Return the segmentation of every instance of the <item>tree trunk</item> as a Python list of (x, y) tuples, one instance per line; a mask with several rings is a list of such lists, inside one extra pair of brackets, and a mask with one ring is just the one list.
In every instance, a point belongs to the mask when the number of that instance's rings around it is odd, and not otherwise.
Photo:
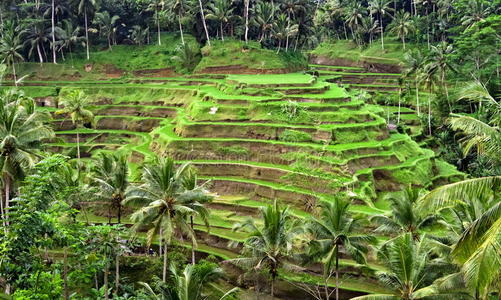
[(185, 43), (184, 38), (182, 25), (181, 21), (181, 17), (182, 16), (178, 15), (178, 20), (180, 32), (182, 44), (184, 45)]
[(167, 243), (164, 244), (163, 263), (163, 270), (162, 279), (165, 283), (167, 279)]
[(5, 208), (4, 213), (6, 229), (8, 228), (9, 224), (9, 219), (8, 215), (10, 203), (10, 195), (11, 181), (9, 175), (6, 175), (5, 177), (4, 175), (5, 194)]
[(156, 12), (157, 18), (157, 31), (158, 45), (161, 46), (161, 42), (160, 25), (160, 18), (158, 8)]
[(16, 87), (18, 86), (15, 67), (15, 63), (13, 60), (12, 64), (13, 72), (14, 82)]
[(84, 13), (85, 28), (86, 44), (86, 50), (87, 60), (91, 59), (90, 58), (89, 51), (89, 45), (88, 28), (88, 20), (87, 11), (85, 8)]
[(39, 57), (39, 61), (41, 65), (43, 62), (43, 57), (41, 51), (40, 46), (37, 42), (37, 52)]
[(430, 137), (432, 135), (431, 122), (431, 87), (429, 91), (430, 95), (428, 101), (428, 129)]
[(80, 167), (80, 157), (81, 159), (80, 152), (80, 141), (79, 136), (78, 125), (77, 128), (77, 134), (76, 132), (77, 136), (77, 156), (78, 164)]
[(336, 300), (339, 300), (339, 254), (336, 245), (336, 263), (335, 267), (336, 279), (336, 296), (335, 294)]
[(277, 51), (277, 55), (280, 51), (281, 47), (281, 40), (279, 40), (279, 46)]
[(381, 39), (382, 49), (384, 52), (384, 32), (382, 20), (382, 15), (380, 12), (380, 23), (381, 35)]
[[(192, 252), (191, 250), (192, 258), (192, 263), (194, 266), (196, 262), (195, 253), (195, 243), (193, 239), (192, 241)], [(194, 229), (194, 225), (193, 216), (190, 216), (190, 218), (191, 228), (196, 239), (196, 237)]]
[(52, 45), (53, 59), (53, 63), (56, 64), (57, 64), (56, 55), (56, 51), (55, 46), (56, 48), (55, 39), (55, 0), (52, 0), (52, 14), (51, 18), (52, 24)]
[(117, 221), (119, 225), (121, 222), (121, 203), (118, 204)]
[(4, 228), (4, 233), (7, 234), (7, 228), (5, 216), (4, 203), (4, 199), (0, 199), (0, 212), (2, 220), (3, 230)]
[(250, 0), (245, 0), (245, 7), (244, 11), (245, 19), (245, 32), (244, 37), (246, 45), (248, 43), (248, 39), (249, 23), (249, 8)]
[(163, 252), (162, 253), (163, 243), (163, 232), (162, 228), (160, 228), (159, 233), (159, 256), (161, 256)]
[(271, 297), (274, 297), (274, 283), (275, 279), (273, 275), (272, 276), (271, 284), (270, 293)]
[(419, 84), (417, 80), (416, 79), (416, 84), (415, 82), (416, 88), (416, 98), (417, 112), (418, 118), (420, 115), (420, 110), (419, 93)]
[(64, 289), (64, 300), (68, 300), (69, 298), (68, 282), (67, 279), (68, 270), (67, 251), (67, 247), (64, 247), (64, 251), (63, 264), (64, 264), (63, 271)]
[(210, 47), (210, 40), (207, 27), (204, 13), (203, 9), (202, 2), (201, 0), (198, 0), (200, 8), (200, 10), (202, 21), (206, 36), (207, 42), (207, 43)]
[(109, 299), (108, 290), (108, 280), (109, 266), (109, 262), (107, 261), (105, 265), (104, 276), (104, 298), (105, 300)]
[(223, 26), (223, 25), (222, 21), (220, 24), (220, 25), (221, 40), (224, 42)]
[(404, 52), (406, 48), (405, 40), (405, 38), (403, 35), (402, 38), (403, 48)]
[(116, 255), (115, 260), (115, 293), (118, 297), (119, 290), (119, 286), (120, 270), (120, 256), (118, 255)]

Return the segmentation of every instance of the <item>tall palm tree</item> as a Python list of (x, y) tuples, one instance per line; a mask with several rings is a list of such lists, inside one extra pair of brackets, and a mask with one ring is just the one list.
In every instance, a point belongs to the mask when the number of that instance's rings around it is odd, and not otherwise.
[(359, 2), (352, 2), (346, 9), (345, 13), (346, 23), (349, 26), (354, 40), (357, 41), (355, 34), (356, 31), (358, 27), (362, 22), (363, 18), (364, 18), (365, 10)]
[(81, 27), (74, 27), (72, 22), (69, 20), (63, 20), (63, 25), (64, 23), (63, 29), (59, 30), (59, 34), (60, 50), (61, 50), (63, 59), (64, 59), (64, 49), (68, 50), (70, 54), (70, 58), (73, 64), (72, 48), (80, 43), (80, 44), (84, 45), (85, 37), (81, 35)]
[(369, 44), (372, 44), (373, 39), (375, 34), (379, 33), (380, 29), (379, 25), (379, 21), (375, 20), (369, 16), (364, 16), (360, 25), (359, 29), (363, 35), (364, 35), (368, 34), (369, 38)]
[(200, 14), (206, 37), (208, 46), (210, 46), (210, 39), (208, 30), (206, 20), (204, 9), (203, 5), (202, 0), (198, 0), (200, 12)]
[[(128, 176), (129, 178), (129, 172), (126, 155), (102, 152), (100, 153), (94, 166), (92, 180), (99, 185), (97, 196), (99, 198), (109, 202), (110, 209), (116, 209), (117, 222), (121, 223), (122, 202), (125, 198), (125, 192), (129, 185)], [(111, 212), (109, 212), (109, 218), (111, 222)]]
[(253, 218), (246, 221), (235, 225), (233, 230), (244, 230), (250, 233), (250, 236), (245, 240), (242, 254), (245, 257), (228, 260), (245, 268), (252, 268), (256, 270), (266, 269), (271, 277), (271, 285), (270, 292), (273, 297), (274, 293), (274, 283), (280, 268), (293, 269), (297, 268), (287, 260), (292, 254), (293, 246), (295, 238), (300, 231), (293, 220), (288, 207), (281, 209), (275, 199), (273, 206), (260, 207), (260, 214), (264, 225), (258, 226)]
[(116, 24), (120, 17), (116, 15), (110, 16), (109, 12), (107, 11), (103, 11), (105, 12), (100, 12), (96, 13), (95, 17), (100, 27), (101, 32), (107, 37), (108, 44), (108, 48), (112, 51), (112, 46), (113, 36), (116, 29)]
[[(489, 290), (495, 289), (501, 275), (501, 260), (499, 256), (501, 229), (501, 202), (494, 201), (495, 204), (481, 215), (467, 227), (460, 237), (457, 243), (453, 247), (452, 256), (461, 266), (461, 270), (467, 285), (475, 290), (480, 299), (488, 299)], [(431, 210), (436, 210), (445, 207), (461, 204), (462, 199), (478, 199), (487, 195), (496, 198), (501, 192), (501, 176), (493, 176), (470, 179), (442, 186), (431, 191), (420, 199), (420, 205), (424, 208)]]
[(358, 221), (350, 216), (349, 209), (350, 203), (341, 199), (336, 198), (332, 201), (326, 202), (322, 202), (320, 208), (321, 214), (319, 218), (311, 218), (308, 223), (307, 230), (311, 235), (311, 239), (309, 251), (309, 256), (322, 261), (324, 266), (325, 296), (326, 300), (330, 299), (331, 294), (328, 290), (328, 281), (335, 272), (336, 284), (336, 299), (339, 299), (339, 257), (341, 253), (345, 253), (350, 256), (359, 263), (366, 264), (365, 255), (368, 251), (367, 244), (377, 242), (373, 236), (362, 234), (357, 232), (358, 226)]
[(15, 85), (18, 85), (15, 65), (16, 61), (23, 61), (24, 59), (20, 52), (23, 46), (20, 39), (19, 34), (19, 29), (13, 21), (5, 21), (3, 24), (2, 33), (0, 41), (0, 53), (2, 61), (12, 68), (14, 80)]
[(58, 0), (51, 0), (50, 4), (43, 3), (41, 8), (44, 12), (44, 16), (50, 15), (51, 21), (51, 33), (50, 33), (52, 49), (53, 63), (57, 65), (56, 47), (57, 43), (56, 42), (56, 28), (57, 16), (60, 16), (66, 13), (69, 13), (69, 9), (67, 5), (66, 1)]
[(437, 77), (436, 73), (426, 66), (425, 67), (422, 71), (418, 76), (418, 82), (423, 84), (424, 88), (428, 90), (428, 135), (432, 136), (432, 131), (431, 120), (432, 114), (431, 107), (433, 96), (432, 92), (437, 85), (437, 84), (439, 80)]
[(382, 18), (389, 13), (394, 10), (389, 6), (391, 2), (391, 0), (372, 0), (368, 2), (370, 3), (368, 8), (371, 14), (371, 15), (377, 13), (379, 16), (379, 21), (381, 32), (381, 41), (382, 49), (384, 52), (384, 30)]
[(395, 15), (393, 21), (390, 25), (390, 32), (396, 33), (395, 34), (401, 39), (403, 46), (404, 52), (406, 47), (405, 41), (405, 37), (411, 32), (415, 30), (415, 27), (413, 21), (410, 14), (403, 10), (399, 10)]
[(437, 223), (439, 220), (438, 214), (430, 214), (418, 208), (417, 201), (420, 197), (420, 190), (409, 187), (397, 194), (392, 194), (386, 198), (391, 204), (391, 213), (388, 215), (377, 215), (370, 219), (380, 226), (375, 230), (389, 234), (410, 233), (416, 240), (420, 236), (422, 230)]
[(490, 15), (491, 11), (491, 7), (487, 5), (484, 1), (478, 0), (469, 0), (467, 3), (467, 7), (464, 11), (464, 14), (461, 19), (461, 24), (467, 28), (468, 28), (483, 20)]
[(286, 15), (285, 14), (281, 14), (277, 19), (274, 24), (272, 31), (272, 36), (276, 38), (278, 40), (279, 44), (278, 46), (277, 53), (280, 52), (282, 45), (283, 41), (287, 39), (287, 37), (292, 36), (293, 36), (298, 33), (298, 26), (299, 25), (295, 24), (291, 26), (288, 25), (289, 22)]
[(85, 33), (86, 44), (86, 48), (87, 60), (91, 59), (90, 58), (89, 49), (89, 39), (88, 34), (89, 30), (88, 25), (89, 19), (92, 13), (98, 10), (99, 4), (100, 4), (100, 0), (72, 0), (77, 9), (79, 15), (84, 15)]
[[(431, 46), (431, 51), (428, 57), (428, 62), (426, 68), (429, 70), (426, 72), (434, 72), (439, 74), (440, 82), (442, 87), (446, 93), (448, 103), (449, 101), (449, 97), (447, 85), (446, 80), (446, 72), (450, 70), (451, 71), (456, 71), (449, 56), (455, 52), (452, 45), (450, 45), (445, 42), (441, 42), (436, 46)], [(449, 102), (449, 107), (451, 110), (451, 106)]]
[(58, 114), (68, 114), (73, 122), (76, 126), (77, 144), (77, 156), (78, 162), (80, 165), (80, 141), (79, 130), (85, 123), (89, 123), (93, 125), (95, 120), (94, 115), (88, 108), (91, 102), (90, 98), (86, 96), (83, 90), (72, 90), (60, 96), (60, 103), (64, 108), (56, 112)]
[[(296, 17), (297, 14), (304, 13), (306, 10), (305, 4), (303, 1), (299, 0), (285, 0), (282, 4), (282, 11), (286, 13), (287, 15), (287, 21), (288, 19), (287, 27), (291, 27), (291, 23), (292, 19)], [(287, 36), (286, 41), (286, 51), (288, 50), (289, 42), (289, 36)]]
[(437, 278), (438, 273), (435, 271), (436, 265), (430, 257), (431, 250), (426, 237), (418, 241), (414, 240), (411, 233), (406, 233), (391, 240), (384, 244), (378, 252), (378, 259), (386, 266), (387, 270), (377, 272), (378, 280), (387, 287), (391, 292), (387, 294), (375, 294), (351, 298), (355, 300), (400, 299), (404, 300), (423, 299), (436, 299), (432, 296), (439, 296), (437, 291), (431, 288), (428, 284)]
[(25, 45), (29, 47), (29, 51), (28, 55), (31, 57), (36, 50), (40, 64), (44, 62), (43, 54), (45, 51), (44, 44), (48, 42), (50, 37), (50, 32), (45, 26), (45, 20), (35, 21), (32, 25), (29, 25), (27, 30), (23, 32), (23, 37), (25, 41)]
[(204, 220), (208, 220), (208, 212), (202, 203), (209, 197), (205, 190), (187, 190), (183, 184), (183, 181), (189, 169), (189, 165), (186, 164), (176, 168), (174, 160), (170, 158), (162, 158), (157, 161), (145, 166), (142, 175), (142, 184), (138, 186), (132, 186), (127, 190), (126, 197), (122, 204), (141, 207), (132, 214), (131, 218), (135, 224), (134, 229), (148, 228), (147, 239), (147, 245), (150, 245), (155, 237), (159, 236), (162, 244), (164, 242), (163, 261), (163, 280), (167, 281), (167, 248), (175, 234), (185, 234), (191, 239), (194, 245), (196, 245), (196, 237), (193, 229), (189, 226), (187, 218), (191, 216), (199, 216)]
[[(204, 288), (205, 288), (224, 276), (223, 270), (215, 265), (208, 265), (207, 267), (201, 268), (195, 265), (186, 265), (181, 275), (174, 265), (172, 263), (169, 269), (173, 279), (173, 286), (166, 289), (163, 289), (159, 292), (155, 292), (153, 288), (147, 283), (141, 282), (140, 283), (144, 288), (148, 299), (157, 300), (201, 300), (208, 299), (204, 292)], [(239, 288), (233, 288), (218, 299), (222, 300), (238, 292)]]
[(234, 17), (233, 12), (234, 8), (231, 7), (231, 0), (215, 0), (214, 3), (209, 3), (208, 8), (208, 13), (206, 16), (207, 19), (215, 21), (219, 23), (219, 30), (222, 42), (224, 40), (224, 26), (231, 21)]
[(185, 44), (183, 30), (182, 24), (182, 20), (184, 16), (189, 10), (190, 9), (189, 4), (186, 0), (171, 0), (170, 7), (172, 11), (176, 14), (178, 18), (178, 22), (181, 38), (182, 44), (184, 45)]
[[(45, 124), (50, 120), (50, 115), (35, 110), (35, 103), (33, 99), (25, 97), (23, 93), (15, 90), (8, 90), (0, 93), (0, 172), (4, 194), (3, 201), (0, 201), (4, 225), (8, 225), (8, 211), (10, 204), (10, 197), (16, 182), (24, 177), (25, 170), (34, 164), (41, 156), (36, 152), (42, 148), (42, 142), (54, 137), (54, 133), (50, 127)], [(6, 231), (8, 227), (4, 227)]]
[(271, 31), (273, 27), (274, 22), (273, 21), (275, 14), (275, 5), (271, 2), (267, 2), (262, 1), (255, 3), (253, 15), (254, 15), (253, 22), (255, 24), (259, 27), (260, 32), (259, 37), (259, 43), (266, 37), (266, 33)]
[(148, 6), (148, 9), (155, 12), (155, 21), (157, 25), (157, 34), (158, 44), (160, 47), (161, 43), (160, 26), (161, 20), (161, 13), (165, 8), (165, 1), (163, 0), (151, 0), (151, 2)]
[(425, 63), (425, 58), (418, 49), (413, 51), (405, 53), (404, 58), (404, 64), (405, 66), (403, 74), (406, 79), (412, 77), (414, 81), (415, 85), (416, 103), (417, 115), (420, 116), (420, 111), (419, 88), (419, 82), (418, 78), (420, 73), (421, 73)]

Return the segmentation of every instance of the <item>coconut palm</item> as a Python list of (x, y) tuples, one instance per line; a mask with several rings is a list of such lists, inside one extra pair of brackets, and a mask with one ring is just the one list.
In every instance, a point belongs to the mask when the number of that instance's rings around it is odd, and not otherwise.
[(79, 15), (84, 15), (85, 32), (86, 48), (87, 60), (91, 59), (90, 58), (89, 49), (90, 44), (89, 43), (89, 39), (88, 32), (89, 34), (88, 22), (90, 15), (95, 11), (96, 11), (100, 3), (100, 0), (72, 0), (77, 9)]
[(439, 80), (436, 73), (426, 66), (425, 67), (422, 71), (418, 76), (418, 80), (419, 84), (423, 84), (424, 88), (428, 90), (428, 135), (432, 135), (431, 119), (432, 115), (431, 109), (433, 96), (432, 92), (437, 85), (437, 84)]
[(378, 215), (371, 218), (372, 221), (380, 226), (375, 230), (381, 232), (389, 234), (411, 233), (414, 239), (418, 239), (423, 230), (439, 222), (440, 218), (437, 214), (430, 214), (418, 208), (417, 201), (420, 196), (420, 190), (408, 187), (400, 192), (395, 194), (391, 194), (386, 198), (391, 204), (391, 213), (388, 215)]
[(37, 21), (30, 25), (29, 25), (27, 30), (23, 32), (22, 36), (23, 36), (25, 46), (29, 47), (28, 55), (31, 57), (34, 53), (35, 49), (38, 56), (39, 61), (41, 64), (44, 62), (43, 53), (45, 53), (44, 44), (48, 42), (50, 37), (50, 31), (45, 26), (45, 20), (40, 20), (42, 21)]
[(76, 125), (77, 149), (77, 156), (79, 165), (81, 156), (80, 151), (80, 138), (79, 131), (82, 126), (86, 123), (94, 124), (94, 115), (88, 108), (91, 102), (90, 98), (86, 96), (83, 90), (72, 90), (66, 93), (65, 93), (60, 96), (60, 103), (64, 108), (56, 112), (56, 114), (66, 114), (70, 116), (72, 123)]
[[(287, 21), (288, 19), (287, 27), (291, 27), (291, 20), (298, 14), (306, 12), (306, 5), (303, 1), (299, 0), (285, 0), (282, 4), (282, 11), (286, 13), (287, 15)], [(287, 36), (286, 41), (285, 51), (287, 51), (289, 46), (289, 36)]]
[[(215, 265), (211, 264), (204, 267), (200, 267), (196, 265), (186, 265), (181, 275), (172, 263), (169, 269), (173, 280), (173, 286), (166, 289), (162, 289), (158, 292), (153, 291), (155, 290), (148, 284), (143, 282), (139, 283), (144, 287), (147, 299), (158, 300), (201, 300), (208, 299), (208, 296), (204, 294), (204, 289), (212, 284), (219, 279), (223, 278), (224, 276), (223, 270)], [(238, 292), (239, 288), (233, 288), (218, 299), (222, 300)]]
[(72, 48), (79, 44), (85, 45), (85, 37), (81, 35), (81, 27), (74, 27), (72, 22), (68, 20), (63, 20), (63, 28), (58, 30), (60, 50), (62, 54), (64, 60), (64, 49), (68, 49), (72, 63), (73, 64)]
[(348, 255), (361, 264), (365, 264), (365, 255), (368, 251), (367, 244), (376, 242), (376, 239), (372, 236), (358, 233), (358, 220), (352, 218), (349, 212), (349, 202), (337, 198), (327, 202), (322, 202), (320, 208), (321, 213), (319, 218), (311, 218), (308, 223), (307, 230), (312, 239), (309, 246), (309, 256), (322, 261), (324, 266), (325, 295), (325, 299), (330, 299), (331, 292), (328, 291), (328, 281), (335, 272), (336, 284), (336, 299), (339, 299), (339, 257), (342, 252)]
[(281, 209), (275, 199), (273, 206), (260, 207), (260, 214), (264, 225), (258, 226), (253, 218), (242, 223), (236, 224), (233, 229), (248, 231), (250, 235), (245, 241), (242, 253), (244, 257), (228, 260), (231, 262), (242, 267), (250, 269), (259, 270), (263, 269), (267, 270), (271, 278), (271, 285), (270, 292), (273, 297), (274, 293), (274, 283), (280, 268), (291, 269), (297, 269), (297, 267), (289, 262), (293, 248), (293, 243), (299, 231), (293, 220), (288, 207)]
[(382, 49), (384, 52), (384, 30), (382, 18), (389, 13), (394, 10), (389, 6), (391, 2), (391, 0), (372, 0), (367, 4), (369, 4), (368, 8), (371, 14), (371, 15), (377, 13), (379, 16), (379, 21), (381, 32), (381, 41)]
[[(454, 53), (453, 47), (445, 42), (441, 42), (436, 46), (431, 46), (431, 50), (430, 54), (427, 58), (428, 63), (426, 64), (427, 72), (435, 73), (439, 74), (440, 82), (443, 89), (446, 91), (447, 100), (449, 96), (446, 80), (446, 72), (450, 70), (451, 71), (456, 71), (449, 56)], [(451, 110), (451, 106), (449, 102), (449, 107)]]
[(406, 47), (405, 41), (405, 37), (411, 32), (415, 30), (415, 27), (413, 21), (410, 14), (403, 10), (399, 10), (395, 15), (393, 21), (390, 25), (390, 32), (394, 33), (395, 34), (401, 39), (403, 46), (404, 52)]
[[(109, 209), (115, 209), (116, 211), (117, 222), (121, 223), (122, 202), (125, 198), (125, 192), (129, 185), (128, 176), (129, 178), (129, 172), (126, 155), (124, 155), (103, 152), (99, 154), (93, 169), (92, 179), (99, 187), (97, 195), (97, 198), (109, 202)], [(109, 219), (111, 222), (111, 213), (109, 210)]]
[(283, 41), (287, 39), (290, 36), (294, 36), (298, 31), (298, 26), (299, 25), (295, 24), (291, 26), (288, 25), (289, 22), (286, 15), (285, 14), (281, 14), (274, 23), (272, 31), (272, 36), (277, 39), (279, 43), (277, 51), (277, 53), (280, 52), (282, 45)]
[(421, 299), (436, 299), (432, 296), (439, 297), (439, 292), (428, 285), (438, 277), (436, 264), (430, 257), (431, 250), (426, 237), (418, 241), (413, 238), (411, 233), (406, 233), (391, 240), (384, 244), (378, 252), (378, 260), (386, 266), (387, 270), (377, 272), (378, 280), (387, 287), (391, 292), (386, 294), (375, 294), (351, 298), (354, 300), (400, 299), (404, 300)]
[(8, 211), (10, 204), (10, 196), (18, 180), (24, 179), (25, 170), (33, 165), (41, 156), (36, 152), (42, 148), (42, 142), (54, 137), (54, 133), (50, 127), (45, 124), (50, 120), (50, 115), (35, 110), (35, 103), (33, 99), (25, 97), (23, 93), (16, 90), (5, 90), (0, 95), (0, 169), (4, 195), (3, 199), (0, 203), (4, 225), (8, 225)]
[(69, 13), (69, 9), (67, 5), (66, 1), (58, 0), (51, 0), (50, 4), (43, 3), (41, 8), (44, 12), (44, 16), (49, 16), (50, 14), (51, 20), (51, 34), (50, 32), (52, 50), (53, 62), (55, 64), (57, 63), (56, 50), (56, 25), (57, 19), (56, 21), (57, 16), (60, 16), (66, 13)]
[(189, 169), (189, 165), (185, 164), (176, 169), (174, 159), (168, 158), (162, 158), (157, 161), (146, 165), (143, 170), (142, 179), (142, 184), (138, 186), (132, 186), (127, 190), (125, 199), (122, 204), (126, 205), (139, 206), (140, 208), (132, 214), (131, 218), (134, 223), (134, 229), (148, 228), (147, 239), (147, 245), (150, 245), (155, 237), (159, 236), (162, 244), (164, 242), (163, 273), (162, 280), (167, 281), (167, 248), (175, 234), (182, 234), (187, 235), (196, 247), (196, 237), (193, 229), (189, 226), (187, 218), (191, 216), (200, 216), (205, 222), (208, 218), (208, 210), (202, 205), (210, 196), (204, 189), (187, 190), (183, 184), (183, 181)]
[[(495, 289), (501, 275), (501, 260), (499, 256), (499, 251), (501, 244), (501, 202), (494, 201), (495, 204), (469, 225), (461, 235), (458, 241), (453, 247), (452, 256), (461, 266), (461, 271), (468, 286), (475, 290), (480, 299), (488, 299), (488, 294), (490, 290)], [(442, 186), (431, 191), (420, 199), (420, 205), (424, 208), (431, 210), (435, 210), (441, 208), (460, 204), (463, 199), (478, 199), (487, 195), (496, 199), (501, 191), (501, 176), (493, 176), (470, 179)]]
[(461, 24), (467, 28), (471, 27), (477, 23), (485, 19), (491, 12), (491, 7), (487, 5), (484, 1), (478, 0), (471, 0), (467, 2), (467, 7), (464, 11), (464, 15), (461, 19)]
[(111, 51), (112, 50), (112, 46), (113, 36), (116, 29), (116, 24), (120, 17), (116, 15), (110, 16), (109, 12), (105, 11), (104, 12), (100, 12), (96, 13), (95, 17), (97, 21), (97, 22), (100, 26), (101, 33), (102, 33), (106, 36), (108, 43), (108, 47)]
[(256, 3), (254, 7), (253, 18), (253, 23), (258, 27), (260, 31), (259, 38), (260, 43), (266, 36), (267, 32), (271, 31), (273, 27), (273, 21), (275, 13), (275, 5), (271, 2), (267, 2), (261, 1)]
[(3, 24), (2, 33), (0, 41), (0, 55), (3, 63), (5, 63), (12, 68), (14, 80), (16, 87), (18, 85), (15, 65), (16, 61), (23, 61), (24, 59), (20, 52), (23, 47), (18, 33), (19, 29), (13, 21), (5, 21)]
[(414, 81), (415, 85), (416, 103), (416, 107), (418, 116), (420, 116), (420, 111), (419, 88), (419, 82), (418, 77), (420, 73), (421, 73), (425, 63), (425, 58), (418, 49), (413, 51), (405, 53), (404, 58), (404, 64), (405, 66), (403, 74), (405, 78), (412, 77)]
[(153, 11), (154, 11), (155, 15), (155, 20), (157, 27), (157, 33), (158, 45), (160, 46), (161, 44), (160, 24), (161, 22), (161, 12), (164, 11), (166, 2), (162, 0), (151, 0), (149, 5), (148, 6), (148, 10)]
[(200, 10), (200, 14), (206, 37), (208, 46), (210, 46), (210, 39), (208, 29), (207, 27), (205, 14), (203, 5), (202, 0), (198, 0)]
[(235, 17), (233, 13), (234, 8), (231, 8), (231, 0), (215, 0), (214, 3), (209, 3), (207, 11), (206, 19), (213, 20), (219, 23), (219, 30), (222, 42), (224, 40), (224, 26), (228, 23), (232, 21)]
[(181, 41), (183, 45), (185, 44), (183, 30), (182, 24), (182, 20), (185, 14), (190, 10), (189, 3), (185, 0), (171, 0), (169, 4), (170, 5), (170, 9), (177, 15), (178, 19), (178, 23), (181, 37)]
[(367, 35), (368, 33), (369, 39), (369, 44), (372, 44), (373, 38), (374, 40), (374, 35), (378, 33), (380, 29), (378, 20), (375, 20), (369, 16), (364, 16), (360, 25), (359, 30), (363, 35)]
[(345, 13), (346, 23), (350, 28), (352, 35), (353, 38), (356, 42), (356, 38), (355, 33), (358, 27), (362, 22), (363, 18), (364, 18), (365, 10), (359, 2), (352, 2), (346, 9)]

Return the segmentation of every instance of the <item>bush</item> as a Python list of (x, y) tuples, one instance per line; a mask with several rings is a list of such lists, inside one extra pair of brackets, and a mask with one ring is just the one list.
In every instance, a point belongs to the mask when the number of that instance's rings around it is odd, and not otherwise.
[(286, 129), (280, 134), (279, 139), (286, 142), (290, 142), (294, 143), (299, 142), (308, 142), (312, 141), (312, 137), (311, 135), (307, 133), (302, 131), (292, 130)]

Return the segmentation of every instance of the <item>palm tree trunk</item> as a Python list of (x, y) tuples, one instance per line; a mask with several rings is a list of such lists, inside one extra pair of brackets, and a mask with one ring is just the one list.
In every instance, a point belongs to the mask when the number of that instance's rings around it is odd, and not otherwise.
[(10, 204), (10, 195), (11, 181), (9, 175), (5, 175), (4, 177), (5, 193), (5, 207), (4, 214), (6, 231), (9, 225), (8, 214), (8, 212)]
[(163, 268), (162, 279), (165, 283), (166, 282), (167, 276), (167, 243), (164, 244), (163, 262)]
[(4, 233), (7, 234), (7, 227), (5, 217), (4, 203), (4, 199), (0, 199), (0, 211)]
[(118, 297), (119, 290), (119, 286), (120, 270), (120, 256), (118, 255), (116, 255), (115, 260), (115, 293)]
[(206, 36), (207, 42), (207, 43), (210, 47), (210, 40), (208, 32), (207, 26), (203, 9), (202, 1), (200, 0), (198, 0), (199, 4), (200, 10), (202, 21)]
[(121, 205), (119, 202), (118, 206), (117, 219), (118, 224), (122, 223), (121, 222)]
[(162, 253), (163, 243), (163, 232), (162, 228), (160, 228), (159, 233), (159, 256), (161, 256), (163, 252)]
[(273, 275), (272, 277), (271, 284), (270, 293), (271, 297), (274, 297), (274, 283), (275, 279)]
[(181, 21), (181, 17), (182, 16), (178, 15), (179, 31), (180, 29), (181, 40), (183, 45), (185, 44), (183, 30)]
[(432, 135), (431, 122), (431, 87), (429, 90), (428, 108), (428, 129), (430, 137)]
[(221, 40), (224, 42), (223, 26), (223, 21), (222, 23), (221, 21), (220, 26)]
[(245, 19), (245, 32), (244, 37), (246, 45), (248, 43), (248, 39), (249, 23), (249, 8), (250, 0), (245, 0), (245, 7), (244, 11)]
[(90, 58), (89, 51), (89, 45), (88, 28), (88, 22), (87, 11), (85, 8), (84, 15), (85, 23), (85, 27), (86, 45), (86, 50), (87, 60), (91, 59)]
[(12, 65), (13, 72), (14, 82), (16, 87), (18, 86), (15, 67), (15, 63), (13, 60)]
[(336, 263), (335, 267), (336, 285), (336, 292), (335, 299), (338, 300), (339, 298), (339, 255), (338, 250), (336, 245)]
[(39, 57), (39, 61), (41, 65), (43, 62), (43, 57), (40, 49), (40, 45), (37, 43), (37, 52)]
[(52, 0), (52, 14), (51, 18), (52, 24), (52, 45), (53, 59), (53, 63), (56, 64), (57, 64), (56, 58), (55, 39), (55, 0)]
[(420, 110), (419, 93), (419, 84), (417, 80), (416, 81), (415, 83), (416, 87), (416, 98), (417, 112), (418, 118), (420, 115)]
[(77, 134), (76, 132), (77, 136), (77, 156), (78, 164), (80, 167), (80, 160), (81, 156), (80, 151), (80, 141), (78, 129), (78, 125), (77, 128)]
[(107, 261), (105, 265), (104, 276), (104, 298), (105, 300), (109, 299), (108, 290), (108, 280), (109, 266), (109, 262)]
[(401, 88), (399, 91), (398, 106), (397, 122), (397, 124), (399, 124), (401, 115)]
[(382, 15), (381, 12), (379, 17), (380, 21), (380, 25), (381, 33), (381, 39), (382, 49), (384, 52), (384, 32), (382, 20)]
[(64, 264), (63, 271), (64, 289), (64, 300), (68, 300), (69, 298), (68, 282), (67, 279), (68, 270), (67, 251), (67, 247), (64, 247), (64, 251), (63, 264)]
[(406, 48), (405, 40), (405, 38), (403, 35), (402, 38), (403, 48), (404, 52)]
[(161, 46), (161, 42), (160, 25), (160, 18), (158, 9), (157, 9), (156, 13), (157, 19), (156, 17), (157, 21), (157, 31), (158, 45)]

